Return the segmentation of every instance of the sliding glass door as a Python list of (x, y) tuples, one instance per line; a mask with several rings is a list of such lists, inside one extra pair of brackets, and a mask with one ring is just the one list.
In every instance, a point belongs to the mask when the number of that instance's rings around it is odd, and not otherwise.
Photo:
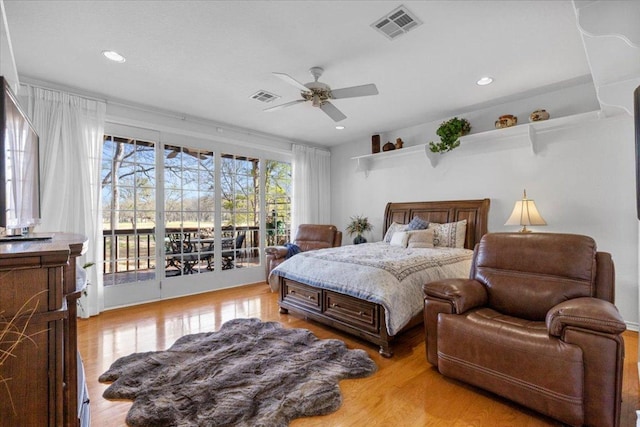
[(104, 139), (102, 183), (104, 262), (102, 266), (105, 288), (105, 307), (112, 307), (189, 294), (264, 280), (264, 271), (261, 260), (265, 244), (283, 243), (289, 240), (291, 172), (290, 163), (202, 148), (206, 143), (163, 143), (151, 140), (106, 135)]

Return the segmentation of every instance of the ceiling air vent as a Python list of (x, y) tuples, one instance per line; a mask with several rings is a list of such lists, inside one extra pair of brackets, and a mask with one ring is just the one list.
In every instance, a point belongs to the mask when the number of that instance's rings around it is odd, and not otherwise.
[(279, 96), (274, 94), (266, 91), (264, 90), (260, 90), (249, 97), (252, 99), (254, 99), (265, 103), (269, 103), (281, 97)]
[(401, 6), (379, 19), (371, 25), (372, 27), (383, 34), (390, 39), (394, 39), (401, 35), (422, 24), (423, 23), (404, 6)]

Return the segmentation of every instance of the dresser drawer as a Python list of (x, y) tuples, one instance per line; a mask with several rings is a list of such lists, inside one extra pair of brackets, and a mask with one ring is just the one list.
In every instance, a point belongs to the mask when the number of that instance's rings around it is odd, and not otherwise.
[(337, 320), (341, 320), (362, 327), (367, 330), (375, 332), (379, 331), (379, 305), (361, 300), (345, 295), (336, 293), (329, 291), (325, 291), (324, 295), (325, 309), (324, 313), (329, 316)]
[(321, 289), (308, 287), (285, 279), (282, 284), (282, 301), (291, 304), (311, 309), (320, 312), (321, 310)]

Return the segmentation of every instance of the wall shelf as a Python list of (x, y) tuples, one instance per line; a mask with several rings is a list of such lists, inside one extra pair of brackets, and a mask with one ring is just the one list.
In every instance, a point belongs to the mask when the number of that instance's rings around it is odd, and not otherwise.
[[(519, 137), (525, 138), (529, 141), (533, 154), (537, 154), (539, 150), (537, 142), (538, 135), (551, 131), (571, 127), (575, 125), (601, 119), (602, 115), (601, 111), (590, 111), (592, 112), (583, 113), (536, 122), (528, 123), (502, 129), (498, 129), (467, 135), (460, 138), (461, 144), (472, 144), (479, 143), (490, 140), (494, 141), (509, 138)], [(424, 154), (429, 160), (433, 168), (436, 167), (442, 154), (431, 152), (427, 143), (389, 151), (352, 157), (351, 159), (357, 161), (356, 172), (364, 172), (366, 177), (374, 161), (384, 160), (414, 154)]]
[(367, 176), (373, 161), (380, 159), (388, 159), (400, 157), (413, 154), (429, 155), (430, 151), (427, 143), (419, 145), (383, 152), (352, 157), (351, 159), (357, 161), (356, 172), (365, 172), (365, 176)]

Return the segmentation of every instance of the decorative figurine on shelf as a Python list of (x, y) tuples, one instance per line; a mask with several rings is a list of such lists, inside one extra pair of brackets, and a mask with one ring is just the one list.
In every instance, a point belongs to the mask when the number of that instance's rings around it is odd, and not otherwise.
[(397, 138), (396, 141), (395, 148), (397, 149), (401, 149), (403, 146), (403, 142), (401, 138)]
[(531, 122), (547, 120), (550, 118), (550, 114), (544, 109), (540, 109), (533, 112), (532, 112), (529, 118)]
[(356, 215), (351, 217), (351, 222), (347, 225), (346, 230), (349, 235), (357, 234), (353, 241), (354, 244), (366, 243), (368, 241), (361, 235), (367, 231), (371, 231), (373, 227), (366, 217), (360, 215)]
[(509, 115), (504, 115), (500, 116), (498, 120), (495, 123), (495, 127), (498, 129), (506, 128), (508, 127), (515, 126), (517, 123), (517, 117), (513, 115), (507, 114)]
[(384, 152), (388, 151), (395, 150), (395, 145), (393, 143), (389, 142), (388, 141), (385, 145), (384, 143), (383, 150)]

